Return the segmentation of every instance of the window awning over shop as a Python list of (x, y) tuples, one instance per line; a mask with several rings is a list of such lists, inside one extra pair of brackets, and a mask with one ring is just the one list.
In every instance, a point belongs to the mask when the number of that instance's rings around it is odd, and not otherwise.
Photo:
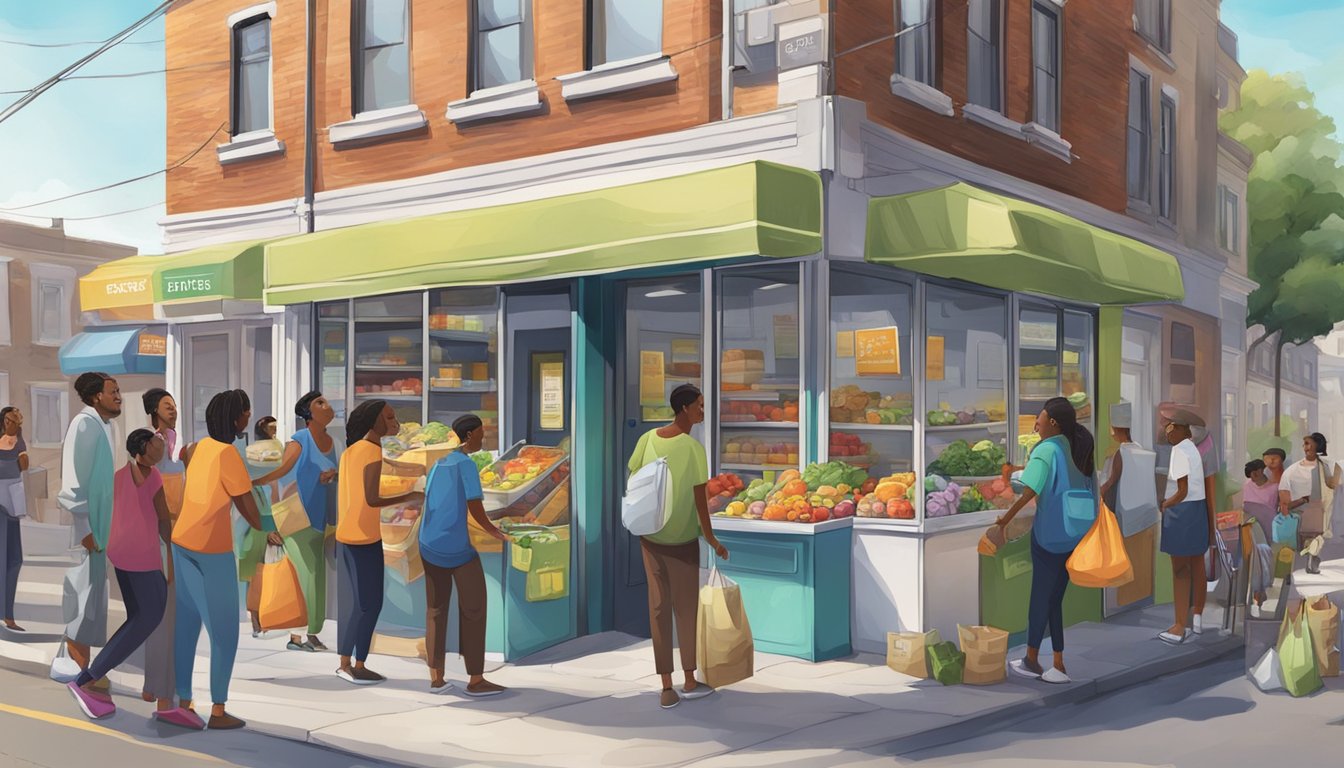
[(939, 277), (962, 280), (1007, 290), (1036, 293), (1101, 305), (1122, 305), (1183, 300), (1184, 292), (1180, 268), (1174, 257), (1158, 249), (1041, 206), (994, 194), (960, 182), (947, 187), (870, 200), (867, 223), (865, 260)]
[(501, 284), (746, 256), (797, 257), (821, 251), (822, 189), (819, 176), (809, 171), (760, 161), (736, 166), (602, 190), (408, 220), (364, 225), (275, 242), (266, 247), (266, 301), (271, 304), (293, 304), (451, 285)]
[(175, 314), (171, 309), (215, 301), (260, 301), (262, 292), (264, 248), (266, 240), (209, 246), (181, 253), (163, 256), (143, 255), (128, 257), (101, 265), (80, 279), (80, 305), (83, 312), (99, 312), (107, 319), (150, 319), (164, 316), (164, 308)]
[(136, 327), (88, 331), (75, 335), (59, 349), (59, 363), (63, 375), (72, 376), (87, 372), (97, 371), (115, 375), (144, 374), (164, 374), (166, 369), (166, 337), (160, 332), (148, 328)]

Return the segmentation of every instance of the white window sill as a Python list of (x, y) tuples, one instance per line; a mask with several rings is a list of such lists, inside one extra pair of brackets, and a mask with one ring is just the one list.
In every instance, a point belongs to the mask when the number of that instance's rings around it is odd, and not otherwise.
[(1030, 122), (1023, 126), (1023, 131), (1030, 143), (1071, 164), (1072, 156), (1071, 149), (1072, 145), (1057, 133), (1035, 122)]
[(348, 121), (330, 126), (328, 130), (330, 143), (339, 146), (418, 131), (428, 125), (428, 121), (424, 113), (415, 104), (405, 106), (365, 112)]
[(977, 104), (968, 104), (962, 107), (962, 115), (968, 120), (1021, 140), (1027, 140), (1023, 124), (1008, 118), (997, 111)]
[(950, 117), (954, 115), (953, 102), (949, 96), (936, 88), (918, 81), (907, 78), (899, 74), (892, 74), (890, 81), (891, 92), (895, 95), (915, 103), (938, 114)]
[(227, 165), (249, 160), (285, 154), (285, 143), (277, 139), (271, 130), (250, 132), (234, 136), (229, 143), (217, 145), (218, 162), (222, 165)]
[(1140, 36), (1144, 41), (1151, 55), (1158, 60), (1159, 63), (1170, 72), (1175, 72), (1178, 68), (1176, 63), (1169, 53), (1163, 50), (1140, 32)]
[(582, 99), (637, 89), (678, 79), (678, 74), (669, 57), (661, 54), (654, 55), (602, 65), (587, 71), (559, 76), (555, 78), (562, 84), (562, 96), (567, 101)]
[(527, 80), (473, 92), (467, 99), (451, 102), (447, 108), (446, 118), (457, 125), (476, 121), (529, 113), (540, 111), (542, 107), (538, 85), (535, 80)]

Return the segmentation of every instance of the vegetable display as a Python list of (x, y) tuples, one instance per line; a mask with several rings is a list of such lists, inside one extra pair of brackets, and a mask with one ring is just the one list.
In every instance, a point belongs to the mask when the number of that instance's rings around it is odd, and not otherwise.
[(718, 513), (722, 516), (787, 522), (814, 523), (831, 519), (854, 516), (856, 507), (856, 495), (865, 484), (873, 482), (863, 470), (841, 462), (809, 465), (803, 472), (791, 469), (781, 473), (774, 482), (758, 479), (742, 489), (740, 480), (736, 480), (740, 493)]
[(410, 450), (429, 446), (456, 443), (457, 439), (450, 427), (438, 422), (430, 422), (423, 425), (413, 422), (404, 422), (396, 436), (384, 437), (381, 441), (385, 457), (396, 460)]
[(940, 475), (952, 477), (985, 477), (999, 474), (1008, 457), (1002, 447), (988, 440), (980, 441), (973, 446), (965, 440), (956, 440), (949, 444), (937, 459), (927, 467), (929, 475)]
[(476, 465), (478, 472), (485, 470), (495, 461), (490, 451), (481, 451), (470, 455), (470, 457)]
[(861, 486), (868, 476), (864, 470), (853, 466), (843, 461), (833, 461), (823, 464), (814, 464), (807, 466), (802, 474), (802, 479), (808, 487), (813, 489), (823, 486), (833, 486), (846, 485), (852, 487)]

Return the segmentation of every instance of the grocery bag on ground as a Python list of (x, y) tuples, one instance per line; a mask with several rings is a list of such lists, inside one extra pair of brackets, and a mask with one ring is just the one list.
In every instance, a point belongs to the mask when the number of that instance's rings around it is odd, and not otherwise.
[(1276, 649), (1270, 647), (1250, 671), (1250, 676), (1252, 680), (1261, 691), (1268, 692), (1283, 690), (1284, 686), (1279, 658)]
[(896, 672), (920, 679), (927, 679), (929, 675), (926, 654), (928, 648), (941, 642), (937, 629), (926, 633), (914, 632), (889, 632), (887, 636), (887, 665)]
[(958, 625), (958, 633), (961, 650), (965, 657), (963, 677), (963, 683), (970, 685), (991, 685), (1005, 680), (1009, 632), (990, 626), (972, 626)]
[(1103, 503), (1095, 522), (1084, 536), (1068, 559), (1066, 565), (1071, 581), (1081, 587), (1098, 588), (1117, 587), (1134, 580), (1132, 565), (1125, 548), (1119, 524), (1113, 512)]
[(1292, 572), (1294, 561), (1295, 547), (1276, 543), (1275, 545), (1276, 551), (1273, 578), (1278, 579), (1286, 577)]
[(1278, 647), (1278, 652), (1283, 683), (1287, 691), (1296, 698), (1312, 694), (1324, 686), (1319, 674), (1312, 643), (1310, 627), (1306, 619), (1305, 604), (1295, 611), (1290, 607), (1286, 613)]
[(295, 493), (283, 498), (271, 505), (271, 514), (277, 530), (282, 537), (289, 538), (299, 531), (311, 527), (310, 520), (299, 495)]
[(57, 653), (50, 666), (49, 677), (56, 682), (67, 683), (75, 680), (82, 670), (78, 663), (69, 657), (67, 649), (66, 638), (62, 636)]
[(705, 683), (714, 688), (725, 686), (751, 677), (754, 672), (754, 643), (739, 586), (712, 566), (706, 585), (700, 588), (697, 621), (697, 665), (703, 674)]
[(949, 641), (943, 641), (929, 648), (928, 653), (930, 671), (933, 678), (943, 685), (954, 685), (962, 683), (965, 665), (966, 655), (956, 649), (955, 645)]
[(1296, 548), (1299, 521), (1297, 516), (1279, 514), (1274, 517), (1272, 525), (1272, 537), (1274, 542)]
[(263, 630), (280, 629), (293, 629), (307, 626), (307, 613), (305, 601), (296, 569), (280, 547), (268, 546), (266, 561), (257, 568), (258, 579), (261, 583), (258, 611), (259, 624)]
[(1322, 596), (1308, 602), (1306, 606), (1307, 621), (1312, 637), (1314, 654), (1321, 677), (1338, 677), (1340, 673), (1340, 610), (1328, 597)]

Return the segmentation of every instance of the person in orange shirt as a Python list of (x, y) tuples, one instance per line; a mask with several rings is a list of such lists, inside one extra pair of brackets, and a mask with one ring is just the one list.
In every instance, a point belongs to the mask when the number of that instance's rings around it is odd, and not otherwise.
[(211, 730), (241, 729), (246, 723), (226, 712), (225, 706), (239, 639), (239, 600), (230, 509), (235, 506), (253, 529), (260, 529), (261, 523), (249, 473), (233, 443), (251, 420), (250, 401), (243, 390), (231, 390), (214, 395), (205, 411), (208, 436), (185, 450), (186, 474), (183, 507), (172, 533), (173, 564), (177, 580), (174, 661), (180, 720), (184, 726), (203, 730), (205, 724), (192, 708), (192, 683), (196, 648), (203, 622), (209, 635), (211, 650), (210, 683), (213, 706), (208, 725)]

